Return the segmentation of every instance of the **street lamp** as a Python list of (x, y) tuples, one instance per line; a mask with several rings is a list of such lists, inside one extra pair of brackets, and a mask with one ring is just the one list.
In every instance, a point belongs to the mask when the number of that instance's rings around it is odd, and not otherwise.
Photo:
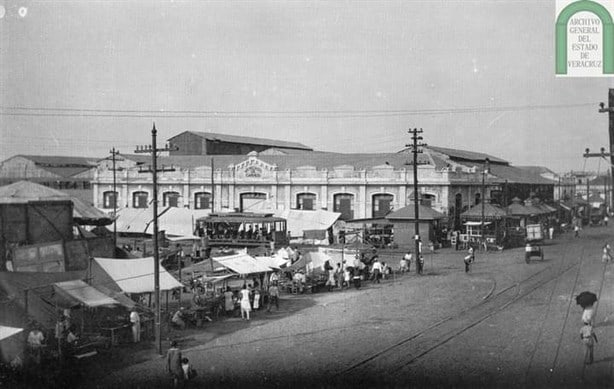
[(481, 205), (481, 234), (482, 242), (484, 245), (485, 239), (484, 223), (485, 215), (485, 177), (489, 172), (489, 166), (490, 162), (489, 158), (486, 158), (483, 165), (482, 174), (482, 182)]

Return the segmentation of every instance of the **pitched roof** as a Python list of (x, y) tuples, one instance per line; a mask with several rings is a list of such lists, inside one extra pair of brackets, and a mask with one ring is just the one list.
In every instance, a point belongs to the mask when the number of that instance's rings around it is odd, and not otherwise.
[(554, 185), (554, 181), (548, 179), (543, 177), (539, 174), (533, 173), (532, 171), (524, 170), (514, 166), (491, 164), (490, 167), (490, 174), (491, 174), (503, 181), (507, 180), (508, 183), (539, 184), (537, 185)]
[(23, 158), (31, 161), (38, 167), (60, 177), (67, 178), (92, 169), (96, 168), (96, 159), (84, 157), (62, 156), (27, 155), (16, 155), (4, 161), (5, 162), (15, 158)]
[(111, 219), (108, 215), (78, 198), (69, 195), (61, 191), (27, 181), (20, 181), (12, 184), (0, 187), (0, 202), (13, 199), (20, 199), (43, 200), (53, 199), (58, 200), (64, 199), (71, 200), (73, 204), (73, 217), (79, 224), (94, 225), (106, 225), (112, 223)]
[[(415, 220), (415, 207), (414, 203), (409, 205), (391, 213), (384, 217), (389, 220)], [(431, 208), (421, 204), (419, 204), (419, 211), (418, 220), (434, 220), (444, 218), (443, 214)]]
[(425, 148), (447, 155), (453, 160), (458, 161), (467, 161), (483, 163), (487, 157), (491, 162), (499, 164), (509, 164), (507, 161), (491, 155), (483, 153), (463, 150), (431, 146), (426, 146)]
[[(483, 204), (484, 208), (484, 218), (499, 218), (507, 216), (506, 211), (500, 207), (496, 205), (488, 203)], [(482, 204), (479, 204), (472, 207), (466, 211), (461, 214), (461, 216), (466, 217), (472, 218), (479, 217), (481, 218), (482, 214)]]
[[(185, 131), (184, 133), (190, 133), (211, 141), (216, 141), (257, 145), (262, 145), (281, 148), (291, 148), (298, 149), (311, 150), (313, 149), (300, 143), (283, 141), (263, 138), (257, 138), (215, 133), (194, 131)], [(183, 133), (168, 139), (170, 141), (183, 134)]]

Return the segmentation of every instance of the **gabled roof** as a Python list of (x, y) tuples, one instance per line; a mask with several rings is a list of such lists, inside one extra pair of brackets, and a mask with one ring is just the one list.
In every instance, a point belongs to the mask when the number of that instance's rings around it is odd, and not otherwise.
[(96, 159), (92, 158), (67, 156), (54, 156), (32, 155), (16, 155), (2, 162), (6, 162), (14, 158), (23, 158), (31, 161), (38, 167), (62, 178), (68, 178), (96, 167)]
[(170, 142), (177, 137), (185, 133), (189, 133), (203, 138), (210, 141), (217, 141), (233, 143), (270, 146), (280, 148), (289, 148), (296, 149), (311, 150), (313, 149), (300, 143), (283, 141), (263, 138), (257, 138), (215, 133), (194, 131), (186, 131), (167, 140)]
[[(389, 220), (415, 220), (415, 204), (411, 204), (391, 213), (384, 217)], [(435, 220), (439, 219), (444, 218), (443, 214), (431, 208), (421, 204), (419, 204), (418, 214), (419, 220)]]
[(543, 177), (539, 174), (536, 174), (531, 171), (522, 169), (514, 166), (491, 164), (490, 167), (490, 173), (502, 181), (507, 180), (508, 183), (536, 184), (537, 185), (554, 185), (554, 181)]
[(555, 173), (546, 167), (542, 166), (516, 166), (517, 168), (528, 171), (532, 172), (534, 174), (550, 174), (555, 175)]
[(103, 212), (92, 206), (87, 204), (79, 198), (71, 196), (64, 192), (41, 185), (27, 181), (20, 181), (12, 184), (0, 187), (0, 202), (15, 199), (48, 200), (49, 199), (56, 200), (60, 200), (64, 199), (72, 201), (73, 205), (73, 218), (78, 224), (95, 225), (106, 225), (112, 223), (112, 219)]
[(488, 154), (470, 151), (454, 149), (440, 147), (430, 146), (426, 146), (425, 148), (447, 155), (453, 160), (461, 162), (462, 161), (474, 162), (479, 163), (483, 163), (487, 157), (491, 163), (502, 164), (509, 164), (508, 162), (502, 159), (493, 156)]

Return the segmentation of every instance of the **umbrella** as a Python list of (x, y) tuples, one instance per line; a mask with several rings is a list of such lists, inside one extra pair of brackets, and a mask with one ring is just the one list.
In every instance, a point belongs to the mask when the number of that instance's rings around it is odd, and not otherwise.
[(579, 294), (576, 298), (576, 303), (582, 307), (582, 308), (586, 308), (592, 306), (597, 300), (597, 295), (594, 293), (588, 291), (584, 291)]

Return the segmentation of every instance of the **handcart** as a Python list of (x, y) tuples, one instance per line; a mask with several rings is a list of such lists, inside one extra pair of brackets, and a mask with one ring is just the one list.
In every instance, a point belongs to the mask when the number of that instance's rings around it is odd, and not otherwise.
[(543, 262), (544, 256), (544, 252), (541, 243), (544, 238), (544, 233), (541, 224), (526, 225), (527, 237), (526, 235), (525, 258), (526, 263), (530, 262), (531, 257), (539, 257)]

